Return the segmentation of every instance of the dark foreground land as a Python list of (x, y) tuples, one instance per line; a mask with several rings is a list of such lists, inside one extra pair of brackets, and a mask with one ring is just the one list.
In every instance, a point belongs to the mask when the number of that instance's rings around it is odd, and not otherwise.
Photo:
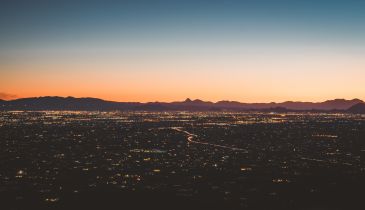
[(365, 209), (365, 115), (295, 113), (285, 114), (266, 113), (178, 112), (0, 112), (0, 209), (194, 209), (254, 209), (263, 210), (270, 209), (311, 210), (330, 209), (337, 210)]

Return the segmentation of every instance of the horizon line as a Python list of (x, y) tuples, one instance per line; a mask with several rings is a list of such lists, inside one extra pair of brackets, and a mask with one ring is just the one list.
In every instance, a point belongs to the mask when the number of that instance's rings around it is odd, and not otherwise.
[(359, 100), (363, 102), (365, 102), (365, 101), (361, 99), (356, 97), (351, 99), (341, 98), (328, 99), (320, 101), (305, 101), (291, 100), (287, 100), (280, 102), (271, 101), (269, 102), (245, 102), (233, 100), (224, 99), (222, 100), (214, 101), (199, 99), (201, 98), (192, 99), (188, 97), (183, 100), (173, 101), (148, 101), (144, 102), (140, 101), (122, 101), (110, 100), (102, 98), (85, 96), (81, 97), (69, 96), (46, 95), (45, 95), (41, 96), (23, 97), (18, 97), (10, 99), (0, 98), (0, 100), (7, 101), (12, 101), (21, 99), (38, 98), (54, 97), (65, 98), (72, 98), (79, 99), (86, 98), (97, 99), (110, 102), (125, 103), (145, 103), (143, 104), (150, 103), (167, 103), (184, 102), (188, 100), (195, 101), (209, 102), (213, 103), (224, 102), (234, 102), (250, 104), (266, 104), (275, 103), (277, 104), (289, 102), (300, 103), (322, 103), (327, 101), (340, 100), (344, 100), (348, 101)]

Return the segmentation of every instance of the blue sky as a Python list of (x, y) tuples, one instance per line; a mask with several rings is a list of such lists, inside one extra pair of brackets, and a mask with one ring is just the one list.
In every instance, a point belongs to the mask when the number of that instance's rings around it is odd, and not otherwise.
[[(285, 87), (290, 88), (290, 74), (298, 74), (307, 80), (316, 72), (323, 77), (331, 71), (334, 75), (333, 81), (338, 82), (345, 72), (359, 76), (363, 76), (360, 72), (363, 64), (361, 58), (365, 52), (365, 1), (285, 0), (273, 0), (179, 1), (175, 0), (165, 1), (142, 0), (124, 1), (9, 1), (0, 2), (0, 60), (3, 64), (0, 72), (11, 80), (0, 87), (0, 91), (18, 95), (40, 95), (49, 93), (28, 92), (13, 88), (19, 81), (18, 76), (25, 72), (32, 75), (47, 75), (46, 80), (62, 73), (74, 72), (79, 75), (89, 72), (102, 75), (105, 71), (108, 75), (123, 78), (130, 78), (135, 72), (160, 75), (168, 72), (169, 80), (184, 80), (183, 72), (188, 72), (187, 77), (205, 77), (212, 72), (220, 77), (225, 73), (242, 77), (237, 83), (251, 83), (243, 78), (253, 76), (250, 80), (258, 80), (266, 74), (280, 76), (287, 85), (268, 95), (259, 92), (257, 101), (296, 99), (320, 100), (321, 98), (335, 96), (329, 90), (318, 95), (307, 92), (296, 94), (284, 91)], [(146, 90), (139, 90), (136, 99), (153, 98), (164, 100), (171, 100), (190, 94), (188, 90), (185, 94), (182, 85), (175, 88), (181, 93), (174, 97), (168, 98), (169, 93), (163, 94), (163, 88), (154, 91), (160, 91), (161, 95), (150, 93)], [(255, 93), (236, 94), (231, 94), (233, 88), (216, 96), (201, 91), (201, 97), (214, 100), (224, 96), (239, 100), (256, 100)], [(133, 81), (129, 88), (123, 88), (119, 91), (127, 91), (146, 82), (142, 79)], [(338, 97), (351, 97), (355, 94), (363, 94), (350, 89)], [(88, 65), (95, 61), (100, 68), (80, 68), (79, 64)], [(212, 82), (205, 86), (214, 87), (215, 78), (208, 76), (205, 80)], [(124, 100), (130, 96), (116, 95), (109, 98)], [(231, 83), (231, 77), (223, 78), (223, 83)], [(271, 82), (270, 77), (267, 77), (264, 83)], [(327, 85), (331, 87), (336, 85), (329, 81)], [(65, 84), (59, 81), (59, 89)], [(93, 94), (86, 91), (77, 94)], [(58, 91), (54, 94), (68, 94)], [(260, 63), (270, 63), (263, 67)], [(282, 64), (286, 60), (289, 64)], [(305, 89), (304, 85), (298, 89)], [(253, 84), (248, 88), (255, 88)], [(68, 66), (62, 69), (61, 65)]]
[(259, 45), (260, 38), (275, 42), (285, 40), (294, 41), (297, 36), (308, 41), (336, 41), (340, 40), (346, 43), (355, 45), (355, 42), (363, 42), (365, 13), (365, 1), (351, 1), (298, 0), (283, 0), (271, 1), (265, 0), (191, 1), (187, 0), (181, 1), (172, 0), (168, 1), (141, 1), (137, 0), (129, 1), (57, 1), (22, 1), (2, 1), (1, 12), (1, 43), (11, 47), (19, 43), (23, 44), (29, 42), (35, 44), (56, 42), (60, 44), (87, 39), (96, 39), (100, 42), (141, 42), (151, 42), (160, 41), (162, 45), (164, 41), (187, 40), (210, 40), (225, 38), (240, 42), (257, 41)]

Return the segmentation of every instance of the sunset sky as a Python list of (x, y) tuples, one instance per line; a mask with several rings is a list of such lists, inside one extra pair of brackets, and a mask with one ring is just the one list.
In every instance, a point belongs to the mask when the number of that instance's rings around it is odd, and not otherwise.
[(320, 101), (337, 98), (356, 98), (365, 99), (365, 1), (355, 0), (223, 0), (180, 0), (82, 1), (16, 1), (6, 0), (0, 2), (0, 98), (7, 99), (40, 96), (57, 96), (93, 97), (118, 101), (181, 101), (188, 97), (212, 101), (225, 100), (234, 100), (244, 102), (278, 102), (290, 100), (311, 101)]

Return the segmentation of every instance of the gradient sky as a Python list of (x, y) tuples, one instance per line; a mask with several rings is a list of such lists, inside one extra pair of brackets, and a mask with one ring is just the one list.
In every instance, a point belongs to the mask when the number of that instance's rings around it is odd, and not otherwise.
[(355, 98), (365, 99), (365, 1), (357, 0), (239, 0), (210, 1), (186, 0), (77, 1), (31, 1), (5, 0), (0, 2), (0, 98), (8, 99), (26, 97), (51, 95), (85, 97), (87, 96), (119, 101), (170, 101), (183, 100), (187, 97), (213, 101), (224, 100), (235, 100), (245, 102), (277, 102), (290, 100), (317, 101), (338, 98), (350, 99)]

